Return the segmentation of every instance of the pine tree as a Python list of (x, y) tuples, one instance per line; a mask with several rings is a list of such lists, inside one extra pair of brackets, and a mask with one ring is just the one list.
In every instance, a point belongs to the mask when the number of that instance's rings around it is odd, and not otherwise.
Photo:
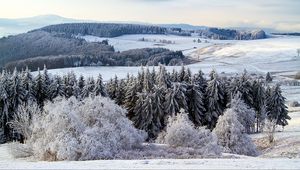
[(208, 81), (208, 85), (206, 91), (206, 107), (207, 105), (206, 111), (207, 109), (206, 116), (206, 123), (210, 129), (213, 129), (215, 126), (217, 122), (218, 118), (223, 112), (225, 108), (224, 106), (226, 105), (225, 100), (225, 91), (224, 87), (221, 83), (221, 81), (218, 76), (217, 73), (214, 73), (211, 81)]
[(152, 90), (154, 82), (151, 81), (151, 74), (148, 67), (147, 68), (144, 74), (143, 85), (143, 90), (147, 92), (150, 92)]
[(24, 98), (22, 99), (25, 104), (31, 103), (35, 100), (33, 92), (33, 78), (27, 66), (24, 72), (23, 70), (20, 80), (21, 78), (20, 82), (21, 81), (20, 83), (25, 92), (24, 96), (23, 96)]
[(267, 100), (268, 119), (271, 120), (275, 120), (277, 125), (285, 126), (288, 125), (287, 119), (288, 120), (292, 119), (288, 116), (288, 112), (287, 107), (285, 104), (285, 97), (282, 96), (282, 92), (280, 87), (279, 84), (277, 84), (273, 87), (272, 87), (270, 96), (269, 97)]
[(173, 83), (172, 88), (167, 89), (165, 97), (165, 104), (164, 102), (165, 112), (169, 115), (174, 116), (179, 112), (181, 108), (185, 110), (188, 110), (188, 108), (186, 96), (186, 85), (182, 83)]
[(138, 91), (138, 84), (139, 86), (138, 82), (135, 81), (137, 80), (132, 79), (129, 83), (129, 85), (128, 83), (126, 89), (125, 100), (124, 105), (128, 112), (127, 116), (130, 120), (134, 115), (134, 109), (136, 105), (137, 99), (138, 101), (138, 95), (137, 97)]
[(9, 140), (9, 126), (7, 126), (7, 122), (9, 122), (10, 118), (9, 109), (10, 105), (9, 100), (9, 79), (7, 74), (5, 70), (1, 72), (3, 73), (2, 74), (0, 80), (0, 104), (1, 112), (0, 110), (1, 117), (0, 126), (3, 131), (6, 138), (5, 140)]
[(253, 80), (253, 86), (252, 84), (253, 90), (253, 106), (256, 112), (256, 132), (259, 132), (261, 127), (262, 127), (264, 121), (266, 117), (266, 91), (263, 85), (263, 82), (259, 80), (255, 80), (254, 82)]
[(126, 86), (124, 79), (121, 79), (118, 84), (115, 95), (116, 96), (115, 100), (118, 105), (123, 105), (125, 100)]
[(178, 82), (178, 73), (174, 68), (170, 77), (171, 82)]
[(38, 105), (39, 106), (42, 108), (44, 104), (45, 99), (46, 101), (47, 95), (46, 97), (47, 91), (45, 90), (47, 90), (44, 85), (45, 85), (43, 81), (43, 76), (38, 68), (38, 73), (35, 78), (34, 81), (33, 89), (34, 95), (35, 98)]
[(202, 92), (203, 93), (205, 93), (207, 85), (207, 81), (204, 77), (204, 74), (200, 69), (199, 72), (193, 76), (193, 82), (198, 85)]
[(198, 84), (192, 83), (193, 84), (189, 84), (187, 90), (187, 96), (188, 110), (189, 116), (192, 122), (197, 126), (203, 126), (205, 123), (205, 112), (206, 110), (204, 104), (204, 94), (203, 94)]
[(241, 97), (246, 104), (251, 107), (253, 107), (253, 89), (251, 79), (246, 70), (245, 70), (241, 76), (233, 79), (229, 86), (229, 97), (232, 98), (238, 93), (241, 93), (242, 96)]
[(43, 92), (45, 93), (44, 96), (45, 99), (49, 99), (49, 90), (51, 82), (48, 72), (47, 67), (46, 69), (46, 65), (44, 65), (43, 74), (41, 75)]
[(103, 75), (99, 74), (96, 81), (95, 86), (94, 92), (96, 96), (100, 95), (104, 97), (108, 96), (107, 95), (107, 91), (106, 93), (105, 87), (103, 83), (102, 76)]
[(85, 85), (85, 80), (83, 76), (81, 74), (78, 79), (78, 82), (77, 83), (79, 88), (82, 90)]
[(84, 98), (95, 95), (93, 93), (93, 91), (95, 87), (95, 82), (93, 77), (88, 77), (88, 80), (87, 78), (84, 88), (83, 86), (82, 95), (80, 95)]
[(164, 66), (160, 65), (159, 68), (159, 69), (156, 79), (156, 83), (159, 87), (163, 87), (166, 88), (170, 87), (170, 83), (171, 85), (169, 78), (167, 74), (166, 68)]
[(267, 71), (266, 77), (267, 78), (265, 78), (267, 83), (273, 82), (272, 81), (273, 79), (270, 73), (268, 72)]
[(49, 92), (49, 96), (50, 98), (48, 99), (52, 100), (57, 97), (59, 96), (63, 97), (61, 96), (65, 96), (65, 87), (62, 81), (61, 77), (56, 75), (56, 76), (53, 77), (53, 80), (50, 86)]

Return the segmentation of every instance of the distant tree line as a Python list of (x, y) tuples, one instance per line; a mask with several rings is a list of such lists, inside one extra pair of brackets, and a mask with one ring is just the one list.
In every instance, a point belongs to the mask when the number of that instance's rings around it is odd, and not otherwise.
[(150, 25), (127, 24), (105, 23), (67, 23), (65, 24), (60, 24), (47, 26), (40, 29), (41, 30), (48, 32), (65, 33), (71, 35), (91, 35), (101, 37), (115, 37), (127, 34), (165, 34), (167, 31), (167, 29), (162, 27)]
[(201, 71), (193, 75), (188, 68), (182, 67), (180, 71), (167, 72), (165, 67), (161, 65), (158, 71), (150, 71), (148, 67), (141, 70), (137, 76), (128, 75), (127, 78), (121, 79), (114, 77), (104, 84), (100, 73), (95, 80), (93, 77), (78, 77), (72, 72), (62, 76), (48, 74), (46, 67), (33, 76), (28, 69), (21, 72), (15, 70), (12, 74), (3, 70), (0, 79), (0, 137), (1, 141), (8, 141), (16, 139), (22, 139), (22, 135), (15, 133), (14, 129), (8, 123), (14, 120), (14, 116), (20, 106), (30, 106), (35, 103), (43, 110), (44, 102), (51, 102), (57, 97), (62, 97), (69, 98), (73, 96), (80, 100), (90, 96), (108, 96), (114, 100), (119, 105), (127, 109), (127, 117), (132, 120), (135, 126), (140, 129), (145, 130), (148, 134), (149, 140), (155, 139), (157, 136), (166, 126), (168, 117), (179, 113), (180, 109), (184, 109), (195, 126), (206, 126), (210, 129), (213, 130), (217, 123), (219, 116), (222, 115), (225, 109), (229, 108), (238, 113), (237, 118), (245, 128), (245, 133), (261, 132), (265, 118), (276, 122), (277, 125), (286, 126), (289, 118), (285, 103), (285, 99), (282, 94), (279, 84), (271, 87), (265, 83), (263, 79), (250, 76), (246, 71), (240, 75), (232, 77), (220, 76), (214, 69), (207, 78)]
[(171, 51), (167, 49), (161, 48), (145, 48), (141, 49), (135, 49), (122, 52), (105, 51), (97, 53), (97, 55), (68, 55), (48, 56), (29, 58), (24, 60), (20, 60), (7, 63), (5, 66), (5, 70), (14, 70), (15, 67), (19, 70), (23, 69), (27, 67), (31, 70), (36, 70), (37, 67), (42, 68), (46, 64), (48, 69), (62, 68), (69, 67), (92, 66), (146, 66), (144, 65), (152, 66), (156, 66), (160, 63), (165, 65), (169, 65), (173, 66), (176, 65), (180, 65), (187, 62), (185, 57), (181, 51)]

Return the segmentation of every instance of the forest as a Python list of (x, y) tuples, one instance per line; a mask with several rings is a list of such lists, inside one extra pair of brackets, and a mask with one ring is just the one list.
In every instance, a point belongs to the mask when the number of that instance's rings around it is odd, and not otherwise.
[(171, 66), (178, 65), (185, 63), (191, 62), (183, 55), (181, 51), (171, 51), (167, 49), (161, 48), (143, 48), (141, 49), (137, 49), (129, 50), (121, 52), (101, 51), (97, 53), (97, 55), (80, 54), (76, 55), (68, 55), (48, 56), (29, 58), (24, 60), (20, 60), (7, 63), (5, 66), (5, 70), (14, 70), (15, 67), (19, 70), (25, 69), (27, 67), (31, 70), (35, 71), (37, 67), (43, 68), (44, 65), (47, 64), (47, 68), (51, 69), (60, 68), (70, 67), (91, 66), (143, 66), (147, 65), (152, 66), (156, 66), (160, 63)]
[[(46, 66), (34, 76), (28, 69), (19, 72), (15, 69), (13, 73), (2, 71), (0, 82), (0, 109), (1, 119), (0, 124), (1, 128), (0, 137), (2, 142), (16, 140), (24, 141), (24, 135), (10, 125), (10, 122), (14, 122), (18, 113), (22, 108), (37, 105), (42, 111), (45, 104), (54, 102), (58, 96), (67, 99), (72, 97), (80, 101), (90, 97), (95, 99), (95, 96), (109, 97), (118, 105), (126, 110), (126, 117), (130, 119), (135, 127), (146, 132), (148, 141), (153, 141), (157, 139), (162, 131), (166, 129), (168, 117), (175, 116), (180, 112), (186, 112), (189, 120), (196, 127), (207, 127), (210, 131), (214, 130), (218, 123), (218, 118), (231, 108), (231, 112), (236, 112), (235, 118), (239, 121), (244, 128), (243, 132), (247, 134), (261, 132), (264, 125), (265, 120), (271, 120), (280, 126), (286, 126), (289, 118), (285, 103), (285, 99), (278, 84), (271, 86), (268, 82), (273, 81), (269, 73), (266, 77), (251, 75), (245, 70), (242, 74), (234, 76), (225, 76), (216, 72), (216, 70), (212, 70), (209, 75), (205, 76), (201, 70), (197, 73), (193, 75), (189, 69), (184, 66), (178, 71), (167, 72), (164, 66), (160, 65), (159, 70), (155, 71), (154, 69), (150, 71), (149, 67), (142, 67), (137, 76), (129, 75), (124, 79), (120, 79), (115, 77), (104, 83), (100, 74), (95, 80), (93, 77), (78, 77), (72, 72), (62, 76), (56, 75), (49, 75)], [(29, 118), (34, 116), (29, 114)]]

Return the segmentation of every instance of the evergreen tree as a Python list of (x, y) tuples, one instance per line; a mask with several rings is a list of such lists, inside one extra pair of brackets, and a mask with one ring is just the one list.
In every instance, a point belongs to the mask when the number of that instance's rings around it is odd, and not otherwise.
[(46, 69), (46, 65), (44, 65), (43, 74), (41, 75), (43, 92), (45, 93), (44, 96), (45, 99), (49, 99), (49, 90), (51, 82), (48, 72), (47, 67)]
[(207, 85), (207, 81), (204, 77), (204, 74), (200, 69), (199, 72), (193, 76), (193, 82), (198, 85), (202, 92), (203, 93), (205, 93)]
[(165, 97), (165, 104), (164, 102), (165, 111), (167, 114), (173, 116), (179, 113), (180, 109), (188, 110), (188, 108), (186, 96), (186, 85), (182, 83), (173, 83), (172, 86), (174, 87), (167, 89)]
[(265, 78), (267, 83), (273, 82), (272, 81), (273, 79), (270, 73), (268, 72), (267, 71), (266, 77), (267, 78)]
[(203, 126), (205, 123), (205, 112), (206, 110), (204, 104), (204, 96), (199, 85), (193, 83), (189, 85), (188, 84), (187, 92), (188, 110), (189, 116), (192, 122), (197, 126)]
[(152, 80), (151, 78), (151, 74), (148, 67), (147, 68), (144, 74), (143, 85), (143, 90), (147, 92), (150, 92), (152, 90), (154, 82), (150, 81)]
[(159, 69), (156, 79), (156, 84), (161, 87), (167, 88), (170, 87), (170, 83), (171, 85), (169, 78), (165, 67), (161, 65), (160, 64)]
[(121, 79), (119, 82), (117, 87), (115, 96), (116, 96), (115, 100), (118, 105), (123, 105), (125, 100), (126, 86), (124, 79)]
[(78, 83), (77, 83), (79, 88), (82, 90), (85, 85), (85, 80), (83, 76), (81, 74), (78, 79)]
[(256, 112), (256, 132), (259, 132), (261, 127), (262, 127), (264, 121), (266, 117), (266, 91), (263, 85), (262, 81), (258, 80), (254, 80), (256, 81), (253, 81), (253, 86), (252, 84), (253, 90), (253, 106)]
[(48, 99), (52, 100), (57, 97), (59, 96), (63, 97), (61, 96), (65, 96), (65, 87), (62, 81), (61, 77), (56, 75), (56, 76), (53, 77), (53, 80), (50, 86), (49, 93), (50, 94), (49, 96), (50, 98)]
[(218, 118), (223, 112), (225, 108), (225, 90), (223, 85), (222, 85), (217, 73), (214, 73), (213, 75), (213, 79), (210, 81), (208, 81), (208, 85), (206, 91), (206, 107), (207, 105), (206, 111), (207, 109), (206, 116), (206, 123), (210, 129), (213, 129), (215, 126), (217, 122)]
[(45, 84), (43, 81), (43, 76), (38, 68), (38, 73), (35, 78), (34, 81), (33, 89), (34, 95), (35, 98), (38, 105), (39, 106), (42, 108), (44, 104), (44, 102), (47, 98), (47, 92), (48, 94), (46, 87), (44, 86)]
[(10, 105), (9, 100), (9, 79), (7, 74), (5, 70), (1, 72), (2, 73), (0, 81), (0, 106), (1, 112), (0, 110), (1, 117), (0, 126), (2, 130), (3, 131), (7, 141), (8, 139), (9, 141), (9, 126), (7, 126), (7, 122), (9, 122), (10, 118), (9, 109)]
[(241, 97), (246, 104), (251, 107), (253, 107), (253, 89), (251, 79), (246, 70), (245, 70), (241, 76), (233, 79), (229, 86), (229, 97), (232, 98), (238, 94), (236, 93), (241, 93), (242, 96)]
[(80, 95), (84, 98), (91, 96), (93, 96), (93, 91), (95, 87), (95, 82), (93, 77), (88, 77), (88, 80), (87, 78), (84, 88), (83, 86), (82, 95)]
[(129, 117), (129, 119), (133, 119), (132, 118), (134, 115), (134, 109), (136, 105), (137, 99), (138, 101), (138, 95), (137, 97), (138, 91), (138, 85), (140, 85), (136, 82), (137, 81), (133, 79), (133, 80), (130, 81), (128, 85), (127, 83), (125, 98), (125, 100), (124, 105), (128, 112), (127, 117)]
[(99, 74), (96, 81), (95, 86), (94, 92), (96, 96), (100, 95), (104, 97), (108, 96), (107, 95), (107, 91), (106, 93), (105, 87), (103, 83), (102, 76), (103, 75)]
[(21, 100), (23, 100), (23, 103), (27, 104), (33, 102), (35, 99), (33, 95), (33, 78), (28, 68), (28, 66), (22, 73), (20, 82), (21, 81), (20, 83), (22, 88), (24, 89), (25, 93), (23, 97), (25, 97)]
[(288, 122), (286, 121), (292, 119), (288, 116), (288, 112), (287, 107), (285, 104), (285, 97), (282, 96), (282, 92), (280, 87), (277, 83), (271, 90), (271, 93), (267, 101), (268, 119), (273, 120), (275, 120), (277, 125), (285, 126), (288, 125)]

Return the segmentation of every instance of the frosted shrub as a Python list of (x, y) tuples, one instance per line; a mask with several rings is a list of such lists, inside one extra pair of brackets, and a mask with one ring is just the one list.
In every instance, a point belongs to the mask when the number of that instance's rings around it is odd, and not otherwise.
[(206, 127), (195, 128), (192, 122), (188, 119), (188, 114), (181, 110), (181, 113), (176, 116), (170, 117), (168, 121), (169, 121), (165, 132), (161, 132), (161, 133), (158, 137), (157, 142), (164, 143), (165, 143), (173, 147), (186, 147), (193, 148), (201, 150), (202, 155), (208, 156), (213, 155), (219, 155), (220, 153), (220, 149), (218, 145), (217, 144), (217, 140), (214, 134), (213, 135), (210, 131), (210, 130), (204, 128)]
[(98, 96), (94, 98), (87, 98), (82, 101), (78, 101), (73, 97), (69, 99), (57, 99), (52, 103), (47, 103), (44, 108), (44, 116), (42, 116), (32, 124), (32, 134), (27, 143), (27, 144), (32, 150), (33, 155), (40, 160), (83, 160), (106, 159), (113, 159), (117, 153), (141, 147), (146, 137), (145, 132), (138, 130), (133, 127), (132, 122), (125, 117), (125, 113), (126, 111), (117, 105), (110, 99)]
[(246, 133), (245, 133), (243, 125), (238, 121), (237, 117), (237, 113), (232, 109), (227, 109), (223, 115), (219, 117), (217, 124), (214, 130), (213, 131), (217, 136), (219, 145), (223, 146), (224, 153), (225, 152), (253, 156), (259, 155), (256, 149), (256, 147)]

